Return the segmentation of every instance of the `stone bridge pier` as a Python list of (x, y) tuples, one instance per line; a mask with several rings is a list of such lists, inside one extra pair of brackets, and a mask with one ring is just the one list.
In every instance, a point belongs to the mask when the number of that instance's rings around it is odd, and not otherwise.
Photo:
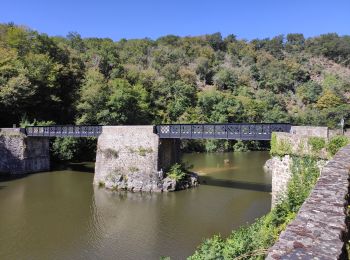
[(177, 139), (160, 139), (158, 135), (154, 133), (154, 126), (103, 126), (101, 135), (98, 138), (94, 181), (94, 185), (103, 186), (109, 189), (136, 191), (163, 191), (175, 189), (176, 183), (172, 180), (165, 177), (165, 171), (172, 165), (180, 161), (180, 141)]

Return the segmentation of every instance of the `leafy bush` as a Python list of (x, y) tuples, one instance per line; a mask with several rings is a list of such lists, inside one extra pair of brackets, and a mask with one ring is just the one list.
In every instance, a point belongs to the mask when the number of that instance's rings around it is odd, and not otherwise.
[(334, 156), (340, 149), (350, 143), (348, 137), (344, 136), (336, 136), (332, 138), (331, 139), (328, 144), (327, 147), (328, 153), (329, 151), (330, 156)]
[(30, 126), (44, 126), (55, 125), (55, 122), (51, 121), (38, 121), (35, 119), (32, 121), (31, 121), (26, 117), (28, 116), (23, 116), (21, 119), (20, 123), (20, 127), (23, 128)]
[(62, 138), (57, 138), (50, 140), (50, 144), (51, 154), (54, 161), (94, 161), (96, 157), (96, 146), (97, 142), (96, 138), (92, 137), (86, 138), (81, 138), (66, 137)]
[(249, 151), (249, 149), (247, 143), (242, 141), (243, 140), (238, 140), (233, 146), (234, 151), (237, 152), (245, 152)]
[(278, 142), (277, 138), (276, 133), (272, 133), (271, 142), (271, 149), (270, 151), (271, 155), (282, 156), (289, 154), (291, 154), (292, 146), (289, 142), (290, 141), (281, 139)]
[(172, 165), (167, 173), (167, 176), (174, 180), (178, 181), (182, 179), (186, 176), (186, 170), (184, 166), (184, 165), (176, 163), (177, 164)]
[(312, 152), (317, 153), (319, 153), (322, 149), (326, 147), (326, 142), (324, 138), (320, 137), (310, 137), (308, 140), (308, 144), (311, 146)]
[(205, 141), (205, 148), (206, 152), (224, 152), (232, 150), (232, 142), (226, 140), (214, 139), (209, 139)]
[(67, 137), (65, 138), (56, 138), (53, 143), (52, 146), (52, 155), (60, 160), (71, 160), (75, 157), (79, 150), (78, 143), (78, 139), (76, 138), (71, 137)]

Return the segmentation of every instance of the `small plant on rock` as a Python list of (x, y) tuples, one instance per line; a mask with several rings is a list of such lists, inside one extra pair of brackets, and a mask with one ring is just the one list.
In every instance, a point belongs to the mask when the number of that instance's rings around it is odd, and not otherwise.
[(103, 150), (104, 155), (108, 158), (118, 158), (119, 155), (117, 151), (110, 148), (106, 148), (108, 149)]
[(131, 166), (133, 167), (129, 167), (129, 171), (133, 173), (140, 171), (139, 170), (139, 168), (135, 167)]
[(153, 151), (153, 149), (149, 147), (150, 148), (145, 148), (141, 146), (138, 148), (138, 154), (141, 156), (146, 156), (147, 153), (152, 153)]
[(182, 179), (186, 176), (186, 170), (185, 170), (183, 165), (177, 163), (173, 165), (172, 165), (170, 169), (167, 173), (167, 176), (174, 180), (178, 181)]

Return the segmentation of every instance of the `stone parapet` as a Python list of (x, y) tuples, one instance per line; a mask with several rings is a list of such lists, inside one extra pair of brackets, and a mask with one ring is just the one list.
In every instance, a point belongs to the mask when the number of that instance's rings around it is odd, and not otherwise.
[(328, 127), (324, 127), (306, 126), (292, 126), (290, 132), (291, 134), (303, 136), (312, 136), (319, 137), (328, 138), (329, 134), (329, 130)]
[(310, 195), (300, 209), (297, 216), (280, 235), (278, 241), (270, 248), (266, 259), (336, 259), (340, 257), (343, 251), (344, 242), (342, 238), (345, 237), (346, 227), (346, 215), (345, 208), (347, 205), (347, 196), (349, 187), (350, 151), (350, 146), (341, 149), (323, 169), (317, 182)]

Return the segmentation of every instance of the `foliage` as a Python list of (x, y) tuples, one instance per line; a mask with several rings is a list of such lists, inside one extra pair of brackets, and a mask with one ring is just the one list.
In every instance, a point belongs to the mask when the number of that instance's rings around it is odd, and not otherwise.
[(330, 139), (329, 143), (327, 145), (327, 150), (330, 155), (330, 156), (334, 156), (340, 149), (348, 144), (349, 144), (350, 141), (348, 137), (344, 136), (334, 136), (334, 137)]
[(52, 155), (60, 160), (72, 160), (78, 152), (79, 149), (78, 144), (78, 139), (72, 137), (68, 137), (66, 138), (56, 138), (52, 145)]
[(292, 150), (292, 146), (290, 142), (286, 139), (280, 138), (278, 139), (275, 133), (272, 133), (271, 142), (271, 149), (270, 151), (271, 155), (282, 156), (289, 154), (291, 154)]
[(20, 123), (20, 127), (23, 128), (30, 126), (44, 126), (55, 125), (55, 122), (51, 121), (37, 121), (35, 118), (31, 123), (28, 118), (24, 115), (21, 120)]
[(138, 149), (138, 151), (137, 151), (140, 156), (145, 156), (149, 153), (152, 153), (153, 151), (154, 150), (150, 147), (147, 148), (143, 147), (140, 146)]
[(319, 153), (322, 149), (326, 147), (326, 140), (324, 138), (320, 137), (309, 137), (308, 140), (308, 144), (311, 146), (312, 152), (317, 153)]
[(237, 152), (245, 152), (249, 151), (249, 149), (247, 143), (243, 142), (242, 140), (238, 140), (233, 146), (234, 151)]
[(65, 137), (63, 138), (56, 138), (50, 141), (50, 148), (51, 152), (50, 153), (54, 161), (94, 161), (96, 156), (96, 145), (97, 141), (96, 138), (88, 137), (90, 138), (81, 138)]
[(186, 170), (184, 166), (181, 164), (177, 163), (173, 165), (172, 165), (166, 174), (170, 178), (175, 180), (178, 181), (182, 179), (186, 176)]
[(302, 204), (308, 196), (313, 187), (316, 182), (319, 175), (319, 170), (317, 166), (317, 160), (310, 158), (304, 158), (292, 157), (292, 177), (288, 184), (286, 195), (280, 199), (279, 203), (266, 215), (258, 219), (250, 225), (243, 226), (233, 232), (225, 239), (218, 235), (212, 237), (203, 241), (192, 256), (187, 259), (191, 260), (212, 259), (234, 259), (238, 257), (241, 259), (264, 259), (268, 248), (274, 244), (280, 234), (291, 220), (293, 220)]
[(342, 104), (342, 102), (340, 98), (332, 92), (328, 90), (317, 100), (316, 107), (321, 110), (323, 109), (327, 109), (336, 107)]

